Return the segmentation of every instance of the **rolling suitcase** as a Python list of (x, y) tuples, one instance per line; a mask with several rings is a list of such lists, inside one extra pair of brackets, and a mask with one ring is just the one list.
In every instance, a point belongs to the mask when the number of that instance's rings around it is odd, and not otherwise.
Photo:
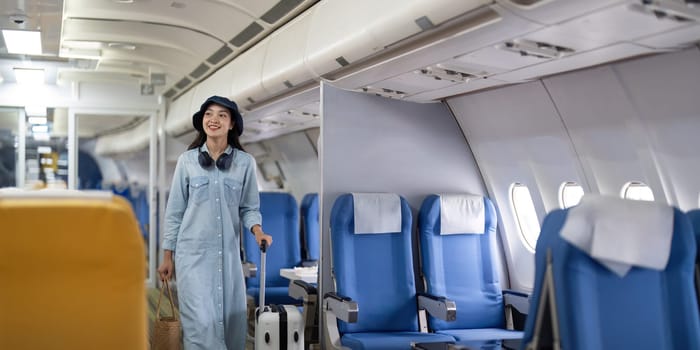
[(265, 295), (266, 241), (263, 241), (261, 247), (260, 279), (259, 302), (259, 306), (256, 312), (255, 337), (255, 350), (279, 350), (296, 349), (303, 350), (304, 346), (304, 323), (301, 314), (295, 305), (273, 305), (265, 306), (264, 299)]

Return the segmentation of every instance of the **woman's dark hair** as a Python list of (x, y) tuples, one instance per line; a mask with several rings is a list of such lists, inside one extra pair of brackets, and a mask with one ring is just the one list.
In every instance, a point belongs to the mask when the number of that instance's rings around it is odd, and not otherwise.
[[(240, 150), (245, 151), (240, 143), (237, 132), (236, 132), (235, 128), (228, 131), (227, 138), (227, 143), (232, 147)], [(198, 131), (197, 135), (190, 145), (188, 146), (188, 150), (201, 147), (206, 141), (207, 137), (206, 133), (203, 131)]]

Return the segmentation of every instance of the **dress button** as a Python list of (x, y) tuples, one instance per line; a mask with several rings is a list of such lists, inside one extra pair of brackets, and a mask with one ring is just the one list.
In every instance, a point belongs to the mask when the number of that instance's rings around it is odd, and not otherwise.
[(218, 254), (221, 255), (222, 253), (222, 251), (219, 251)]
[(219, 200), (219, 198), (216, 198), (217, 203)]
[(213, 182), (216, 184), (218, 184), (218, 181)]

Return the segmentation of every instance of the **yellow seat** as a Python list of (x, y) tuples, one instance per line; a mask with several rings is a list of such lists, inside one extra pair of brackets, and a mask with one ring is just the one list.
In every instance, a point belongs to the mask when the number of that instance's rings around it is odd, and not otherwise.
[(0, 349), (102, 349), (147, 349), (147, 332), (145, 302), (145, 259), (144, 246), (134, 214), (128, 202), (121, 197), (107, 195), (100, 198), (86, 198), (81, 196), (49, 198), (33, 195), (25, 197), (21, 195), (4, 196), (0, 193)]

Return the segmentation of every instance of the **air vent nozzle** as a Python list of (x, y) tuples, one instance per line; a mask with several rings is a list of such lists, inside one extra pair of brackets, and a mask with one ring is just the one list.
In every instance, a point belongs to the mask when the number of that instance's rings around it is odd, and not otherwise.
[(679, 22), (700, 21), (700, 1), (696, 0), (640, 0), (640, 3), (631, 4), (629, 8), (636, 11), (652, 15), (661, 20), (665, 19)]
[(359, 89), (359, 91), (379, 96), (384, 97), (395, 99), (401, 99), (405, 98), (407, 94), (404, 92), (386, 88), (381, 88), (377, 87), (367, 86)]
[(415, 73), (438, 80), (450, 81), (456, 83), (468, 83), (470, 80), (483, 78), (487, 73), (483, 72), (477, 73), (467, 72), (450, 67), (447, 67), (439, 64), (435, 66), (431, 66), (415, 71)]
[(513, 52), (521, 55), (545, 59), (556, 59), (568, 54), (574, 53), (573, 49), (548, 43), (528, 40), (524, 39), (516, 39), (518, 40), (508, 41), (498, 46), (499, 49)]

